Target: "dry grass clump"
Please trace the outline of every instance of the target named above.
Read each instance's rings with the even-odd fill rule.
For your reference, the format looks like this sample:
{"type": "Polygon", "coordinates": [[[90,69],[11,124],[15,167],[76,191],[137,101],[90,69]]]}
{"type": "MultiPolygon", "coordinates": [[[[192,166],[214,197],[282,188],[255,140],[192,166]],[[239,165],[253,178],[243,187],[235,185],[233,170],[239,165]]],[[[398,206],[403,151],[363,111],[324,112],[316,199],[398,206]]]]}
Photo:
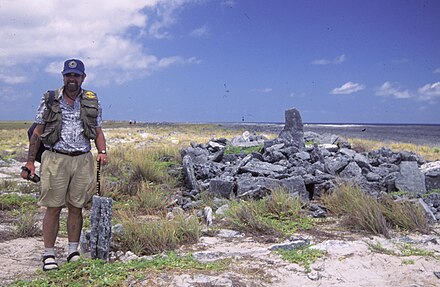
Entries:
{"type": "Polygon", "coordinates": [[[37,213],[35,209],[33,208],[22,208],[19,212],[18,218],[16,222],[14,222],[15,230],[15,235],[18,237],[33,237],[41,234],[40,228],[39,228],[37,223],[38,223],[37,213]]]}
{"type": "Polygon", "coordinates": [[[247,233],[255,235],[265,235],[276,236],[291,235],[299,229],[307,229],[311,227],[311,221],[303,215],[301,201],[297,198],[292,196],[282,188],[277,188],[272,191],[271,195],[267,196],[259,201],[248,201],[232,202],[229,209],[225,213],[227,223],[234,228],[247,233]]]}
{"type": "Polygon", "coordinates": [[[132,210],[117,211],[117,216],[124,229],[123,234],[114,236],[117,241],[123,250],[130,250],[139,256],[144,255],[150,255],[160,253],[169,250],[173,250],[184,244],[196,243],[200,236],[200,225],[197,217],[192,215],[188,216],[179,213],[173,220],[161,219],[148,220],[132,210]]]}
{"type": "Polygon", "coordinates": [[[427,219],[425,212],[421,206],[417,203],[406,200],[394,201],[389,195],[382,197],[381,202],[383,208],[383,212],[385,216],[391,225],[405,230],[414,231],[418,231],[425,234],[429,232],[431,228],[427,219]]]}
{"type": "Polygon", "coordinates": [[[111,158],[110,162],[103,170],[103,177],[107,178],[109,189],[114,191],[115,196],[128,195],[132,196],[142,189],[143,182],[150,182],[159,185],[175,186],[179,180],[179,176],[171,176],[167,170],[174,165],[178,165],[180,158],[180,154],[178,149],[174,147],[166,146],[152,148],[142,147],[137,147],[131,143],[123,146],[115,148],[111,150],[111,158]]]}
{"type": "Polygon", "coordinates": [[[388,225],[380,204],[374,197],[368,195],[357,185],[349,183],[342,183],[337,190],[330,194],[325,195],[321,197],[325,206],[332,212],[337,215],[345,217],[344,224],[351,228],[361,230],[366,230],[375,234],[381,234],[387,237],[390,235],[388,225]]]}
{"type": "Polygon", "coordinates": [[[159,187],[147,182],[142,182],[139,190],[134,197],[134,203],[137,209],[144,214],[148,214],[165,215],[166,211],[166,208],[170,201],[170,193],[167,192],[159,187]]]}
{"type": "Polygon", "coordinates": [[[280,235],[280,233],[272,226],[262,220],[261,206],[258,202],[250,201],[243,201],[243,202],[232,204],[226,213],[227,222],[234,228],[246,233],[256,235],[280,235]]]}
{"type": "Polygon", "coordinates": [[[395,202],[388,195],[379,200],[367,194],[357,184],[345,182],[340,184],[338,189],[331,194],[327,194],[321,197],[325,206],[333,213],[343,217],[343,224],[354,229],[367,231],[376,234],[381,234],[388,238],[390,237],[390,227],[396,227],[410,231],[418,231],[424,233],[429,232],[429,224],[423,210],[417,205],[407,201],[395,202]]]}

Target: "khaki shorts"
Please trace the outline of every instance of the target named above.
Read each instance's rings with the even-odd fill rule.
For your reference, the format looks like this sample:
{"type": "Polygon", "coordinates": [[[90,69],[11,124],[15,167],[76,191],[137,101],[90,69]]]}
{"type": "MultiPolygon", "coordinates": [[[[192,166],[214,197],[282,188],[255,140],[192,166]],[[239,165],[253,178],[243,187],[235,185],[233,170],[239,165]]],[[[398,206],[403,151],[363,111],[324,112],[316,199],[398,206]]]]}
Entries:
{"type": "Polygon", "coordinates": [[[76,156],[72,156],[46,151],[42,154],[42,163],[40,167],[41,179],[41,194],[38,203],[40,206],[51,207],[64,207],[67,203],[75,207],[80,208],[84,207],[91,197],[95,189],[96,183],[94,168],[95,161],[91,152],[76,156]]]}

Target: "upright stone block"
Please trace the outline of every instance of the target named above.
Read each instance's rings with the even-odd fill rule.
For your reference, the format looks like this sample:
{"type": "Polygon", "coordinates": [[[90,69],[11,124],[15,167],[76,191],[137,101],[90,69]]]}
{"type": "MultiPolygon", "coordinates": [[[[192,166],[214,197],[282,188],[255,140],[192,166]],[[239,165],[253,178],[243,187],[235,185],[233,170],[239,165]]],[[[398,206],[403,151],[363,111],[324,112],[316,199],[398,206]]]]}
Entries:
{"type": "Polygon", "coordinates": [[[280,133],[277,139],[277,142],[282,142],[288,145],[294,146],[300,149],[304,149],[304,137],[303,124],[300,113],[297,109],[293,108],[285,111],[285,125],[283,129],[280,133]]]}
{"type": "Polygon", "coordinates": [[[108,260],[109,258],[110,245],[111,241],[111,236],[112,202],[113,202],[111,198],[96,196],[96,195],[92,197],[91,220],[90,246],[91,254],[91,258],[96,259],[108,260]]]}

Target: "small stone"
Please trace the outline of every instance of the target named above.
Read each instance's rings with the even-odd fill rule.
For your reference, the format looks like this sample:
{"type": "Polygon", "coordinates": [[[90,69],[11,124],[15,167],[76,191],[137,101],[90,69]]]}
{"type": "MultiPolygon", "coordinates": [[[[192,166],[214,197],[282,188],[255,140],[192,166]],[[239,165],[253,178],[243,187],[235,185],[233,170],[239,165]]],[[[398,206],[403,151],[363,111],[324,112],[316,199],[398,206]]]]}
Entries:
{"type": "Polygon", "coordinates": [[[320,275],[318,271],[310,271],[312,272],[308,273],[308,278],[313,281],[315,281],[319,280],[321,276],[320,275]]]}

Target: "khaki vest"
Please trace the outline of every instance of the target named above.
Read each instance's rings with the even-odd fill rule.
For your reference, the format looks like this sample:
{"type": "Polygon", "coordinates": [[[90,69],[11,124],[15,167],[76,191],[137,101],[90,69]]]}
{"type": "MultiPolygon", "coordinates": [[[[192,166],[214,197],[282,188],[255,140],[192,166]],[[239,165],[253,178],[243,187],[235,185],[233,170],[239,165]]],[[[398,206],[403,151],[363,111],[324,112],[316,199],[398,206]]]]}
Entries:
{"type": "MultiPolygon", "coordinates": [[[[48,105],[49,92],[45,93],[44,96],[47,109],[44,111],[43,118],[45,125],[44,130],[41,136],[41,140],[45,145],[52,146],[59,140],[61,132],[62,118],[59,97],[59,90],[56,90],[54,100],[51,106],[48,105]]],[[[98,98],[94,92],[84,90],[80,97],[80,118],[83,122],[84,134],[88,139],[96,139],[96,132],[97,118],[99,113],[98,102],[98,98]]]]}

